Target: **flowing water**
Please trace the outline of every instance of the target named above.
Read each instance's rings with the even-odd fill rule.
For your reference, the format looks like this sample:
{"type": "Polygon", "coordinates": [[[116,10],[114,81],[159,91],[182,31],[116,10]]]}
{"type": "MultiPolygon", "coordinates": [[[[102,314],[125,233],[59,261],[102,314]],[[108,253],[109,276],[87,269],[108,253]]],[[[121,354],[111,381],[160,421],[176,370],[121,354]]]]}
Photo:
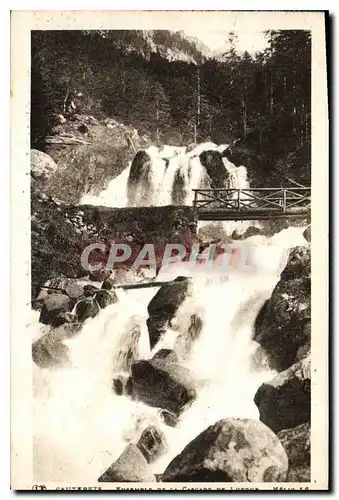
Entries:
{"type": "MultiPolygon", "coordinates": [[[[154,288],[124,291],[118,290],[119,302],[102,310],[96,318],[87,319],[78,335],[63,342],[69,347],[70,365],[64,368],[44,369],[33,366],[34,409],[34,474],[37,481],[61,481],[79,483],[86,477],[90,485],[117,459],[128,443],[136,443],[143,429],[152,422],[165,432],[169,447],[168,452],[151,465],[155,473],[162,473],[171,460],[198,434],[221,418],[232,417],[258,418],[258,412],[252,398],[260,384],[274,375],[268,368],[259,347],[252,339],[255,319],[261,307],[270,296],[286,263],[289,248],[305,243],[302,233],[303,229],[290,227],[270,237],[254,236],[241,243],[251,249],[251,268],[241,270],[234,268],[221,271],[216,260],[212,269],[197,266],[193,267],[187,263],[173,264],[162,270],[156,278],[161,281],[185,275],[192,276],[192,294],[184,300],[168,330],[152,351],[150,347],[146,320],[148,316],[147,305],[158,289],[154,288]],[[127,352],[132,349],[138,359],[148,359],[162,347],[175,348],[184,365],[192,371],[197,384],[198,399],[181,415],[177,427],[169,427],[163,422],[157,409],[115,394],[112,389],[113,374],[124,372],[127,352]],[[180,328],[194,312],[202,319],[203,326],[200,335],[192,344],[188,355],[180,347],[180,328]]],[[[38,323],[38,315],[34,313],[30,328],[33,340],[42,335],[47,328],[38,323]]],[[[126,171],[115,182],[127,183],[126,171]]],[[[168,183],[173,177],[173,172],[167,170],[168,183]]]]}

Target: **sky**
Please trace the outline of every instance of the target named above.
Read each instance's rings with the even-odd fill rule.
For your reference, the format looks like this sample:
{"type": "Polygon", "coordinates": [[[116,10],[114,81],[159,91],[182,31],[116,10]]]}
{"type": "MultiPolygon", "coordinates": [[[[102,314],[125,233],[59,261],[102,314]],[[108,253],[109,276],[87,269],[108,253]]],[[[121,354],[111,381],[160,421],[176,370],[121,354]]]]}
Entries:
{"type": "MultiPolygon", "coordinates": [[[[194,27],[189,27],[184,29],[185,33],[189,36],[197,38],[206,45],[213,51],[221,53],[227,50],[229,46],[228,43],[228,36],[229,30],[209,30],[203,31],[194,27]]],[[[234,31],[238,38],[237,51],[242,52],[247,51],[253,55],[258,51],[262,50],[267,46],[267,42],[264,36],[264,33],[260,31],[251,31],[247,30],[245,31],[234,31]]]]}

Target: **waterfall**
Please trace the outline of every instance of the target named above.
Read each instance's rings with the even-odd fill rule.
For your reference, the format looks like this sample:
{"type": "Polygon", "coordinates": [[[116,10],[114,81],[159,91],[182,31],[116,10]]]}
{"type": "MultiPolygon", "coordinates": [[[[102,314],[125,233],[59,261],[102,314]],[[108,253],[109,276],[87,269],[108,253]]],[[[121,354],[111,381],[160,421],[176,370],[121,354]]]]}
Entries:
{"type": "MultiPolygon", "coordinates": [[[[226,417],[258,418],[258,411],[253,400],[257,387],[274,375],[265,364],[263,353],[258,357],[259,346],[253,341],[254,325],[258,312],[271,294],[287,261],[289,247],[306,244],[302,234],[304,228],[290,227],[270,237],[259,235],[245,239],[241,244],[251,249],[251,268],[245,272],[234,268],[222,270],[218,256],[211,269],[202,265],[193,266],[186,262],[173,264],[161,269],[157,281],[172,280],[179,276],[191,276],[192,290],[182,303],[161,338],[151,351],[147,322],[148,315],[147,306],[159,289],[151,288],[116,292],[120,301],[101,310],[97,317],[87,319],[78,334],[63,341],[70,361],[65,367],[43,368],[33,365],[34,411],[34,479],[40,482],[69,482],[82,484],[84,476],[91,485],[118,458],[128,443],[135,443],[145,428],[152,422],[164,432],[168,443],[168,451],[151,465],[153,473],[162,473],[171,460],[193,439],[210,425],[226,417]],[[197,399],[184,411],[175,427],[170,427],[161,419],[160,410],[132,399],[127,395],[117,395],[113,389],[115,377],[127,377],[131,359],[150,359],[160,348],[173,348],[177,353],[181,363],[191,371],[197,386],[197,399]],[[188,324],[199,327],[199,335],[187,337],[188,324]]],[[[122,207],[145,202],[151,206],[173,204],[173,198],[180,204],[192,205],[192,189],[207,186],[209,181],[206,171],[198,158],[202,151],[222,151],[224,147],[210,143],[200,145],[188,152],[181,148],[166,146],[162,148],[150,147],[140,156],[138,165],[132,163],[97,196],[85,195],[81,203],[122,207]]],[[[230,188],[249,188],[246,167],[235,167],[225,157],[222,164],[229,175],[230,188]]],[[[49,327],[39,323],[35,311],[29,328],[34,341],[45,334],[49,327]]],[[[240,233],[246,227],[242,222],[224,224],[230,234],[234,227],[240,233]]]]}
{"type": "MultiPolygon", "coordinates": [[[[151,146],[142,151],[144,155],[143,161],[147,164],[147,168],[141,167],[136,176],[131,170],[134,160],[126,168],[120,175],[109,182],[106,188],[97,195],[87,194],[82,197],[80,204],[89,204],[116,207],[140,206],[188,205],[192,205],[194,195],[191,189],[210,187],[210,180],[205,168],[200,162],[199,155],[205,151],[216,151],[220,153],[226,149],[228,145],[217,145],[213,143],[204,143],[196,146],[190,151],[186,151],[186,147],[178,147],[165,145],[159,148],[151,146]],[[131,180],[133,176],[133,194],[129,193],[128,187],[131,180]]],[[[248,187],[246,167],[236,167],[223,157],[223,165],[230,178],[229,187],[236,188],[248,187]],[[243,170],[241,175],[239,169],[243,170]]]]}
{"type": "MultiPolygon", "coordinates": [[[[232,416],[258,418],[258,411],[252,399],[259,385],[273,375],[266,366],[255,363],[255,354],[258,347],[252,340],[255,317],[271,293],[286,262],[289,247],[306,243],[302,235],[303,228],[289,228],[271,237],[253,236],[242,243],[251,246],[254,265],[250,272],[219,271],[216,263],[216,272],[204,274],[201,270],[189,268],[187,263],[175,264],[161,271],[157,279],[162,280],[186,274],[192,276],[193,283],[192,294],[185,299],[162,339],[151,352],[146,321],[147,305],[158,289],[119,291],[119,302],[100,311],[99,315],[86,321],[78,335],[64,341],[69,351],[70,363],[67,367],[50,369],[34,367],[34,480],[45,481],[81,482],[86,476],[88,483],[95,482],[99,476],[121,454],[128,442],[136,442],[147,425],[154,423],[165,433],[169,446],[168,452],[152,465],[154,473],[161,473],[172,459],[195,437],[216,420],[232,416]],[[175,347],[183,357],[183,364],[190,369],[197,383],[199,397],[182,415],[176,428],[168,427],[160,418],[159,411],[123,395],[119,396],[112,391],[112,381],[115,374],[125,370],[126,353],[131,351],[140,359],[148,359],[161,347],[175,347]],[[180,328],[175,328],[176,323],[180,326],[188,316],[195,313],[202,319],[202,329],[198,338],[194,340],[187,356],[180,349],[180,328]]],[[[36,322],[36,315],[30,327],[32,338],[36,339],[46,331],[46,327],[36,322]]]]}

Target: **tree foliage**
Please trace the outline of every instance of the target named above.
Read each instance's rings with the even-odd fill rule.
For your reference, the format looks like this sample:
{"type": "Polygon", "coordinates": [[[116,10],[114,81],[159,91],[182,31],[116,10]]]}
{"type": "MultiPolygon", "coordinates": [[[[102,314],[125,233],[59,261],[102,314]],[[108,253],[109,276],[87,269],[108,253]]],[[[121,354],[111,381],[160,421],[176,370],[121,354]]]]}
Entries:
{"type": "MultiPolygon", "coordinates": [[[[240,139],[238,146],[258,160],[250,163],[258,178],[267,176],[268,169],[277,183],[283,179],[284,158],[310,158],[311,120],[311,32],[300,30],[267,31],[268,47],[254,57],[247,52],[240,54],[236,51],[236,34],[231,32],[228,39],[229,49],[220,59],[205,58],[195,43],[180,32],[160,31],[97,30],[93,31],[32,31],[32,101],[31,128],[32,146],[42,149],[44,138],[52,133],[54,115],[64,112],[67,95],[81,93],[80,111],[101,118],[109,115],[144,132],[154,134],[160,140],[170,131],[179,133],[188,141],[210,139],[229,143],[240,139]]],[[[293,173],[293,164],[289,168],[297,179],[299,160],[293,173]]]]}

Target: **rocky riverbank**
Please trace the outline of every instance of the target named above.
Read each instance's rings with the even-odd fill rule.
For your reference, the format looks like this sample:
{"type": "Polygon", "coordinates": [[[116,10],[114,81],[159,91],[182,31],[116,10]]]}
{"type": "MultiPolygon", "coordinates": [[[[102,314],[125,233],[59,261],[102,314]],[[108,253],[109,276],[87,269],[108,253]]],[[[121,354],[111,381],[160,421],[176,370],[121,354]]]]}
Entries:
{"type": "MultiPolygon", "coordinates": [[[[216,422],[192,440],[156,479],[149,465],[167,450],[166,438],[156,425],[144,430],[138,441],[129,443],[119,458],[105,471],[98,471],[98,482],[130,481],[147,482],[151,481],[176,482],[180,481],[269,482],[290,481],[305,482],[310,480],[310,410],[311,390],[310,347],[310,248],[306,246],[294,248],[274,290],[256,322],[255,340],[261,345],[269,361],[279,373],[259,387],[253,399],[259,410],[260,420],[237,418],[227,418],[216,422]]],[[[136,323],[128,352],[124,354],[123,368],[125,375],[115,375],[112,390],[118,395],[123,395],[160,410],[164,424],[174,427],[197,397],[196,381],[189,369],[183,366],[181,356],[175,350],[161,349],[150,359],[140,359],[136,345],[141,332],[136,323]]],[[[90,284],[88,280],[58,279],[58,293],[49,291],[40,294],[40,322],[49,325],[47,333],[34,342],[32,350],[34,363],[43,368],[68,366],[70,362],[66,339],[78,334],[84,321],[99,314],[100,310],[118,301],[110,279],[90,284]]],[[[180,306],[190,292],[190,280],[179,277],[171,286],[167,285],[160,288],[148,305],[149,317],[147,323],[151,346],[156,346],[180,306]]],[[[181,341],[189,348],[200,333],[203,320],[192,316],[180,333],[181,341]]]]}

